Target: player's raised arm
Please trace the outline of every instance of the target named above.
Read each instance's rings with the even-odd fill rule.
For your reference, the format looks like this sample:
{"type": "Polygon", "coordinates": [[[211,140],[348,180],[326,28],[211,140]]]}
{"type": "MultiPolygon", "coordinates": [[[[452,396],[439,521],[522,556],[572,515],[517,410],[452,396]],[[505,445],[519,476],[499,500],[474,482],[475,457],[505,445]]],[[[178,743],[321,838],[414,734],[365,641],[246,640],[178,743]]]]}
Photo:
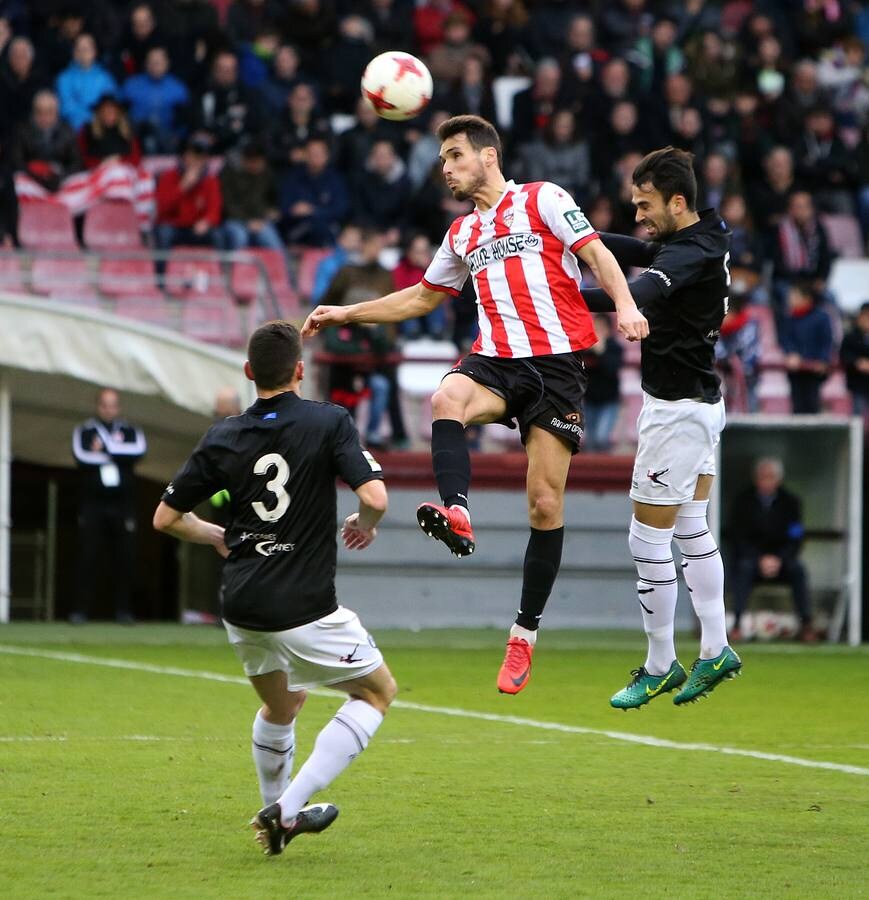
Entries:
{"type": "Polygon", "coordinates": [[[649,335],[648,322],[637,307],[626,280],[612,252],[606,248],[601,240],[592,240],[579,247],[576,252],[592,271],[604,291],[612,298],[617,314],[619,331],[629,341],[641,340],[649,335]]]}
{"type": "Polygon", "coordinates": [[[422,281],[417,284],[392,293],[380,298],[346,306],[318,306],[308,316],[301,330],[302,338],[310,337],[325,327],[355,323],[379,324],[397,322],[426,315],[439,305],[447,295],[446,291],[437,291],[425,286],[422,281]]]}

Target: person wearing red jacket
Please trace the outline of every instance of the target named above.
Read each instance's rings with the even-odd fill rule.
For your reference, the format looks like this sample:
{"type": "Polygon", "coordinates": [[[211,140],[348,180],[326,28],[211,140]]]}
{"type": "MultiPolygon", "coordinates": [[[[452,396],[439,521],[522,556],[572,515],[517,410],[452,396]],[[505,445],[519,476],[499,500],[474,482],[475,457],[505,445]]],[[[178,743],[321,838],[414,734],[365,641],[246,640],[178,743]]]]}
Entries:
{"type": "Polygon", "coordinates": [[[155,234],[157,247],[164,250],[176,245],[194,245],[217,246],[222,203],[219,180],[208,171],[208,144],[200,138],[194,137],[188,141],[183,152],[180,166],[161,174],[157,186],[157,212],[155,234]]]}

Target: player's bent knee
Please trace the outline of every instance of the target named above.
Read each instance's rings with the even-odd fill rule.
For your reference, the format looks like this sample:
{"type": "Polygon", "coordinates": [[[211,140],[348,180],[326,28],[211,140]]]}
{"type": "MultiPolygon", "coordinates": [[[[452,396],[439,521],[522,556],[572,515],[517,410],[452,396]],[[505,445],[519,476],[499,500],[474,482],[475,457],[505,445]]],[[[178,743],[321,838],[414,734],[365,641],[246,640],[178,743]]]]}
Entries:
{"type": "Polygon", "coordinates": [[[431,401],[433,419],[456,419],[463,422],[466,408],[466,400],[453,391],[446,387],[439,387],[432,396],[431,401]]]}

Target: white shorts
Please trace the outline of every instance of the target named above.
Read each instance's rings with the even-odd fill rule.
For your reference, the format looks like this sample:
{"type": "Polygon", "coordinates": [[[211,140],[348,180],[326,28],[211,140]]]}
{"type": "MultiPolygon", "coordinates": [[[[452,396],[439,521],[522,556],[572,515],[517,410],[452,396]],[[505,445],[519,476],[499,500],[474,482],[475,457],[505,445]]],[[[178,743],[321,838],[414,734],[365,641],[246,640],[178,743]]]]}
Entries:
{"type": "Polygon", "coordinates": [[[295,691],[334,684],[368,675],[383,664],[383,656],[353,610],[338,606],[338,610],[311,623],[279,632],[256,631],[242,628],[224,621],[229,640],[243,664],[246,675],[251,676],[266,674],[273,671],[287,672],[288,690],[295,691]]]}
{"type": "Polygon", "coordinates": [[[698,475],[716,475],[714,451],[725,424],[725,411],[723,399],[714,404],[690,400],[664,401],[644,393],[643,407],[638,418],[638,448],[633,471],[630,495],[632,500],[653,505],[679,505],[693,499],[698,475]]]}

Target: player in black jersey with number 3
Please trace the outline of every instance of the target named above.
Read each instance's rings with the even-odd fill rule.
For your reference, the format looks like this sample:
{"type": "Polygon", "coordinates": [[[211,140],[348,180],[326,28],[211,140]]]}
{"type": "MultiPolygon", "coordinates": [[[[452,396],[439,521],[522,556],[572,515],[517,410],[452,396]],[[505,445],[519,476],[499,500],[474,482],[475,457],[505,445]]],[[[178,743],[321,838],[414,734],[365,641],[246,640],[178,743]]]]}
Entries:
{"type": "MultiPolygon", "coordinates": [[[[638,445],[630,495],[634,503],[628,543],[639,574],[637,589],[649,646],[646,662],[632,673],[633,681],[610,700],[614,708],[635,708],[677,688],[676,705],[697,699],[740,670],[742,662],[727,642],[723,593],[724,577],[721,555],[707,524],[706,512],[715,472],[714,451],[725,423],[724,405],[714,367],[714,348],[728,303],[730,231],[714,210],[696,211],[696,184],[691,153],[669,147],[648,154],[633,172],[632,201],[637,210],[636,221],[646,229],[650,242],[608,233],[600,236],[621,264],[645,268],[629,285],[633,298],[649,321],[649,336],[642,341],[641,370],[644,401],[638,421],[638,445]],[[674,634],[677,581],[671,546],[674,537],[681,553],[683,574],[701,627],[701,651],[689,675],[675,657],[674,634]]],[[[602,289],[583,289],[583,295],[593,311],[615,308],[602,289]]]]}
{"type": "Polygon", "coordinates": [[[360,445],[358,434],[347,411],[335,405],[304,400],[299,393],[304,371],[299,333],[290,323],[277,321],[260,326],[250,338],[245,374],[255,382],[258,399],[247,411],[214,424],[166,489],[153,520],[157,529],[194,543],[212,544],[226,558],[221,591],[222,615],[229,638],[263,704],[253,724],[252,752],[265,807],[251,821],[266,854],[277,854],[300,833],[323,831],[338,814],[333,804],[307,804],[312,796],[332,782],[366,746],[379,727],[397,689],[378,649],[354,612],[337,604],[334,582],[336,567],[336,477],[341,477],[359,496],[359,511],[345,519],[342,533],[345,547],[362,550],[376,538],[376,526],[386,509],[387,497],[380,466],[360,445]],[[326,685],[348,693],[349,698],[319,734],[311,754],[292,781],[295,719],[305,700],[307,689],[326,685]],[[198,518],[189,510],[224,488],[231,498],[226,530],[198,518]]]}

